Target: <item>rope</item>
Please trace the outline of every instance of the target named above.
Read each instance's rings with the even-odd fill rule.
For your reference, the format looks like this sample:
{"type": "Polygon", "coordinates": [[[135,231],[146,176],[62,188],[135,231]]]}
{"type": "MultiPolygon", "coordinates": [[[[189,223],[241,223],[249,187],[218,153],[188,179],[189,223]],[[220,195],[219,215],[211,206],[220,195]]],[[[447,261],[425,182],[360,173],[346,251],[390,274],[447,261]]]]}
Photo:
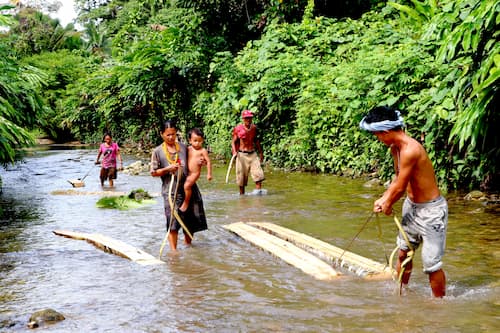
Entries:
{"type": "Polygon", "coordinates": [[[86,178],[95,167],[95,165],[92,165],[92,166],[84,176],[84,177],[80,179],[82,181],[86,178]]]}
{"type": "Polygon", "coordinates": [[[346,248],[344,248],[344,250],[338,260],[339,264],[340,263],[342,258],[349,248],[350,248],[354,241],[364,229],[373,216],[374,214],[374,212],[372,212],[364,223],[360,229],[354,237],[350,242],[346,248]]]}
{"type": "Polygon", "coordinates": [[[377,227],[378,229],[378,237],[382,245],[383,250],[386,261],[386,268],[387,266],[391,267],[389,264],[389,258],[387,257],[387,253],[385,245],[382,238],[382,229],[378,214],[376,216],[377,227]]]}
{"type": "Polygon", "coordinates": [[[225,181],[227,185],[228,181],[231,169],[234,161],[237,155],[233,155],[228,166],[228,170],[227,171],[225,181]]]}
{"type": "MultiPolygon", "coordinates": [[[[414,249],[409,240],[408,236],[404,230],[400,222],[397,217],[393,214],[394,221],[399,230],[403,237],[409,249],[407,256],[401,264],[400,272],[397,278],[399,287],[399,293],[401,296],[402,290],[402,278],[406,268],[406,265],[413,260],[414,253],[414,249]]],[[[382,235],[382,230],[379,219],[378,220],[378,213],[376,220],[379,233],[378,235],[384,249],[384,254],[386,258],[386,262],[391,268],[393,267],[394,257],[399,250],[399,246],[396,246],[392,252],[389,258],[387,258],[385,247],[381,237],[382,235]]],[[[375,213],[372,212],[360,229],[344,250],[338,260],[339,263],[344,255],[351,246],[354,241],[365,228],[368,223],[372,218],[375,213]]],[[[393,273],[393,279],[396,279],[395,275],[393,273]]]]}
{"type": "Polygon", "coordinates": [[[170,212],[169,225],[165,236],[161,245],[160,250],[159,257],[161,258],[163,250],[166,244],[168,237],[170,233],[170,229],[173,222],[174,216],[183,229],[189,236],[193,240],[193,236],[184,223],[182,219],[178,214],[175,205],[176,200],[178,191],[179,184],[179,180],[182,172],[182,168],[180,166],[177,170],[176,188],[175,189],[174,196],[172,199],[172,190],[174,179],[174,174],[171,174],[171,178],[169,188],[169,194],[168,199],[170,208],[170,212]]]}
{"type": "MultiPolygon", "coordinates": [[[[168,200],[170,207],[170,214],[168,228],[164,238],[161,245],[159,253],[159,259],[161,259],[162,253],[168,239],[168,237],[170,233],[170,227],[172,222],[173,216],[174,205],[172,203],[172,197],[171,199],[172,194],[172,190],[174,179],[174,174],[171,174],[171,177],[169,187],[168,200]]],[[[174,195],[174,201],[176,200],[177,192],[175,190],[174,195]]],[[[177,183],[176,185],[176,189],[177,189],[177,183]]]]}
{"type": "MultiPolygon", "coordinates": [[[[400,296],[402,293],[402,278],[406,268],[406,265],[413,260],[414,253],[414,249],[409,240],[407,235],[402,226],[400,222],[395,215],[393,215],[395,224],[396,224],[406,243],[409,249],[407,253],[407,257],[406,258],[401,264],[400,270],[398,278],[399,294],[400,296]]],[[[396,247],[391,254],[390,261],[390,267],[392,267],[392,262],[393,264],[394,257],[400,246],[396,246],[396,247]]]]}

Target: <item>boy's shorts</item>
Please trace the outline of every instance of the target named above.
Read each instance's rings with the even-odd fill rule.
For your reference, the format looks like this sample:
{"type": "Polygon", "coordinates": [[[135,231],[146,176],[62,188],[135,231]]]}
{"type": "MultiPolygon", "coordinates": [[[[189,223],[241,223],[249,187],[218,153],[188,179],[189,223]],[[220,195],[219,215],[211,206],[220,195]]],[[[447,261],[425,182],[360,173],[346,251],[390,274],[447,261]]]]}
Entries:
{"type": "MultiPolygon", "coordinates": [[[[446,199],[441,196],[436,199],[425,203],[414,203],[407,197],[404,202],[403,207],[402,226],[414,250],[416,250],[422,242],[422,253],[423,269],[425,273],[431,273],[439,270],[442,266],[442,257],[444,254],[446,239],[446,235],[448,220],[448,207],[446,199]]],[[[409,248],[404,238],[400,232],[397,238],[397,243],[401,250],[408,251],[409,248]]]]}

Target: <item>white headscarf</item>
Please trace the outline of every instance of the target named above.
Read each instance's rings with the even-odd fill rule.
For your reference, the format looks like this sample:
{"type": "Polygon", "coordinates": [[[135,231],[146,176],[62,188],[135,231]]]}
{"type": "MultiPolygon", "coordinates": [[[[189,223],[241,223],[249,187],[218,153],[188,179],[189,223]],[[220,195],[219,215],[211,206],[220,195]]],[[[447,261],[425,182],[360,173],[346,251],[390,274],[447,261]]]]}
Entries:
{"type": "Polygon", "coordinates": [[[395,111],[398,118],[398,119],[393,121],[389,120],[380,121],[380,122],[367,123],[365,119],[366,117],[363,118],[359,124],[360,128],[368,131],[373,132],[385,131],[393,129],[397,127],[404,127],[404,122],[402,117],[401,116],[400,111],[396,110],[395,111]]]}

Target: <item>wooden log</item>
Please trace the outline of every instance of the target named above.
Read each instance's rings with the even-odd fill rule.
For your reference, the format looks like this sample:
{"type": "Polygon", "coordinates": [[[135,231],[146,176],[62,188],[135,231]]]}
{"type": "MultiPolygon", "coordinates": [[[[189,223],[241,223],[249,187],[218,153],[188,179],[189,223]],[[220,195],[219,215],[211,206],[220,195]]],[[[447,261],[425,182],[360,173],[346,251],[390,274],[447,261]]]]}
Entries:
{"type": "Polygon", "coordinates": [[[242,222],[238,222],[223,226],[224,228],[233,232],[253,244],[267,251],[280,258],[289,264],[294,266],[306,273],[320,280],[331,280],[336,278],[341,275],[329,265],[323,261],[289,242],[285,241],[266,232],[242,222]]]}
{"type": "Polygon", "coordinates": [[[277,225],[272,223],[264,222],[253,222],[249,224],[265,231],[275,236],[290,242],[307,251],[314,254],[330,263],[336,267],[344,267],[358,275],[368,279],[392,279],[393,269],[378,262],[342,249],[302,233],[297,232],[277,225]]]}
{"type": "Polygon", "coordinates": [[[166,263],[145,252],[119,240],[99,234],[95,233],[92,234],[62,230],[55,230],[53,233],[60,236],[81,240],[85,240],[103,251],[117,255],[142,265],[164,264],[166,263]]]}

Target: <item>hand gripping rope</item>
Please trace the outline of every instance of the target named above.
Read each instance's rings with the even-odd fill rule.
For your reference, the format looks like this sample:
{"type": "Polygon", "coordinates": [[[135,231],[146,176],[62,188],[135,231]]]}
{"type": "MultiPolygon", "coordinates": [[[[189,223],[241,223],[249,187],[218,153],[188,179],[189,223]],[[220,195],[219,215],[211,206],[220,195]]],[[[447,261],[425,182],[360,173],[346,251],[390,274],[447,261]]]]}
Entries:
{"type": "MultiPolygon", "coordinates": [[[[394,221],[399,230],[403,237],[409,249],[407,256],[401,264],[399,275],[397,277],[399,292],[400,296],[402,292],[402,278],[405,271],[406,265],[413,260],[414,253],[414,249],[409,240],[408,236],[404,230],[400,222],[397,217],[393,214],[394,221]]],[[[395,254],[399,251],[399,246],[397,246],[392,252],[389,259],[387,257],[384,244],[381,236],[382,232],[381,226],[377,215],[377,225],[379,233],[379,238],[382,243],[384,250],[384,254],[386,258],[386,263],[389,267],[393,268],[394,258],[395,254]]],[[[373,217],[375,213],[372,212],[360,229],[350,242],[341,255],[338,260],[340,263],[342,258],[347,251],[351,246],[354,241],[359,235],[366,227],[368,223],[373,217]]],[[[395,281],[397,273],[392,274],[395,281]]]]}

